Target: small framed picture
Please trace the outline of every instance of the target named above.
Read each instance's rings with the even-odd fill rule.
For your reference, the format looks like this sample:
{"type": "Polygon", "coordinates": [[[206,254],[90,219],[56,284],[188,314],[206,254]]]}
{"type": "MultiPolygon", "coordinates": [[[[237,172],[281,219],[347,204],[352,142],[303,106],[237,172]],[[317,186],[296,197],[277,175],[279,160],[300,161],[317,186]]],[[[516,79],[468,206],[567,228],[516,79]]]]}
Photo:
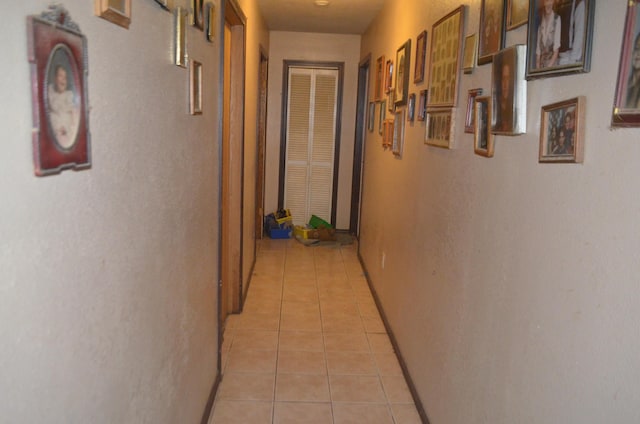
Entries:
{"type": "Polygon", "coordinates": [[[396,57],[395,86],[395,94],[394,98],[396,106],[404,105],[407,103],[409,82],[410,62],[411,44],[411,40],[409,39],[397,50],[396,57]]]}
{"type": "Polygon", "coordinates": [[[420,93],[417,110],[417,120],[420,121],[424,121],[426,116],[426,107],[428,94],[428,90],[426,88],[425,90],[421,90],[420,93]]]}
{"type": "Polygon", "coordinates": [[[468,35],[465,39],[464,45],[463,62],[463,72],[466,74],[471,74],[476,64],[477,40],[477,36],[475,32],[474,34],[468,35]]]}
{"type": "Polygon", "coordinates": [[[467,108],[466,112],[465,127],[465,133],[475,133],[475,114],[474,112],[475,98],[483,94],[483,88],[476,88],[469,90],[468,95],[467,108]]]}
{"type": "Polygon", "coordinates": [[[384,89],[384,93],[388,94],[392,90],[393,84],[393,79],[394,65],[392,60],[387,60],[385,66],[384,89]]]}
{"type": "Polygon", "coordinates": [[[627,6],[626,19],[620,59],[618,73],[612,120],[612,125],[624,127],[640,126],[640,6],[639,8],[640,0],[630,0],[627,6]]]}
{"type": "Polygon", "coordinates": [[[414,121],[415,113],[415,109],[416,97],[415,93],[413,93],[409,95],[409,99],[407,105],[407,119],[410,123],[414,121]]]}
{"type": "Polygon", "coordinates": [[[181,67],[186,68],[187,64],[186,43],[186,13],[182,7],[178,6],[174,10],[174,64],[181,67]]]}
{"type": "Polygon", "coordinates": [[[392,147],[394,131],[394,119],[385,119],[384,124],[383,137],[382,141],[382,145],[385,150],[392,147]]]}
{"type": "Polygon", "coordinates": [[[385,121],[386,115],[386,100],[383,100],[380,104],[379,118],[378,125],[378,133],[383,136],[383,122],[385,121]]]}
{"type": "Polygon", "coordinates": [[[374,124],[375,118],[375,106],[376,106],[375,102],[369,102],[368,109],[367,125],[368,129],[369,132],[373,132],[375,123],[374,124]]]}
{"type": "Polygon", "coordinates": [[[474,152],[480,156],[493,157],[494,151],[494,137],[490,130],[491,114],[492,110],[491,105],[491,96],[479,96],[474,99],[475,104],[474,111],[476,125],[474,131],[474,152]]]}
{"type": "Polygon", "coordinates": [[[131,0],[94,0],[94,13],[98,16],[120,26],[128,29],[131,21],[131,0]]]}
{"type": "Polygon", "coordinates": [[[550,0],[531,0],[532,4],[529,10],[529,18],[527,50],[527,67],[526,78],[531,79],[577,73],[589,72],[590,66],[595,0],[581,0],[557,2],[550,0]]]}
{"type": "Polygon", "coordinates": [[[206,40],[209,42],[213,42],[215,37],[215,5],[211,2],[207,2],[205,6],[205,23],[206,21],[205,32],[206,40]]]}
{"type": "Polygon", "coordinates": [[[190,24],[196,28],[204,31],[204,3],[203,5],[204,0],[191,0],[190,24]]]}
{"type": "Polygon", "coordinates": [[[575,98],[548,105],[542,107],[540,139],[539,162],[583,163],[583,144],[585,97],[580,96],[575,98]]]}
{"type": "Polygon", "coordinates": [[[504,26],[504,4],[505,0],[481,0],[481,7],[480,12],[478,64],[485,64],[491,62],[494,54],[501,50],[504,46],[504,37],[505,33],[504,26]]]}
{"type": "Polygon", "coordinates": [[[385,66],[386,64],[384,56],[379,56],[376,62],[375,84],[374,87],[374,99],[377,101],[382,101],[383,97],[383,91],[385,88],[386,81],[385,74],[385,66]]]}
{"type": "Polygon", "coordinates": [[[398,157],[402,157],[404,142],[405,115],[404,109],[403,109],[394,114],[393,128],[392,149],[393,154],[398,157]]]}
{"type": "Polygon", "coordinates": [[[66,169],[80,170],[91,167],[91,160],[87,85],[88,63],[86,37],[81,33],[79,27],[71,18],[67,10],[59,5],[51,5],[48,10],[40,15],[32,15],[27,18],[28,46],[28,58],[31,70],[32,109],[33,123],[32,138],[35,176],[42,176],[56,174],[66,169]]]}
{"type": "Polygon", "coordinates": [[[203,111],[202,103],[203,97],[203,88],[202,84],[203,80],[203,70],[202,63],[193,59],[190,60],[189,73],[190,85],[189,108],[190,115],[200,115],[203,111]]]}
{"type": "Polygon", "coordinates": [[[414,67],[414,83],[419,83],[424,80],[424,76],[426,55],[427,32],[423,31],[417,36],[416,49],[416,59],[414,67]]]}
{"type": "Polygon", "coordinates": [[[491,131],[495,134],[514,135],[526,133],[526,81],[524,77],[525,71],[525,55],[526,45],[515,45],[504,49],[494,56],[492,67],[492,104],[491,131]]]}
{"type": "Polygon", "coordinates": [[[512,30],[522,25],[526,24],[528,20],[529,8],[529,0],[507,0],[507,30],[512,30]]]}
{"type": "Polygon", "coordinates": [[[454,117],[455,118],[454,109],[441,109],[427,110],[425,140],[425,144],[450,149],[453,147],[453,131],[455,127],[454,117]]]}

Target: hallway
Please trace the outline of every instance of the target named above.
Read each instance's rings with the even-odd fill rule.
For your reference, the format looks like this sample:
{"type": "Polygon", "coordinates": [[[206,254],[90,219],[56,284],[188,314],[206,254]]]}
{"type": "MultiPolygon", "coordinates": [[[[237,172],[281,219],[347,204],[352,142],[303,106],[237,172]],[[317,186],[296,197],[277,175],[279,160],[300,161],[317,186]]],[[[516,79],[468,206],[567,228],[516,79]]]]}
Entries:
{"type": "Polygon", "coordinates": [[[365,424],[420,424],[420,419],[358,260],[356,245],[306,247],[295,240],[276,240],[266,239],[261,242],[244,312],[228,317],[224,337],[222,359],[223,378],[219,387],[210,424],[316,424],[365,424]]]}

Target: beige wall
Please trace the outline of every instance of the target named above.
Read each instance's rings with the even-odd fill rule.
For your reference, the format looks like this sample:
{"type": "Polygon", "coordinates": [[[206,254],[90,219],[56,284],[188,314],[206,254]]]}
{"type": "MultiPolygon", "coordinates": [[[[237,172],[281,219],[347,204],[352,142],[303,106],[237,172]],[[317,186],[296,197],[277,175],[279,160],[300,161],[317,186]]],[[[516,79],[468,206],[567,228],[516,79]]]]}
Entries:
{"type": "MultiPolygon", "coordinates": [[[[417,121],[406,128],[404,155],[400,161],[381,149],[378,132],[367,133],[360,251],[428,416],[433,423],[627,423],[640,421],[640,330],[640,315],[638,214],[640,201],[637,191],[639,146],[639,129],[609,129],[626,2],[599,2],[595,19],[591,73],[528,81],[527,134],[515,137],[497,136],[495,158],[488,159],[473,154],[473,135],[462,132],[467,90],[478,87],[490,90],[490,64],[460,77],[459,108],[456,114],[456,149],[447,151],[423,144],[425,124],[417,121]],[[584,164],[538,164],[540,107],[579,95],[587,96],[584,164]]],[[[409,37],[415,50],[416,34],[430,26],[461,3],[450,1],[387,0],[380,16],[363,36],[361,57],[395,56],[396,49],[409,37]]],[[[466,34],[478,32],[480,1],[471,1],[467,9],[466,34]]],[[[526,42],[526,26],[507,33],[507,45],[526,42]]],[[[428,87],[426,83],[409,85],[412,93],[428,87]]]]}
{"type": "Polygon", "coordinates": [[[217,90],[219,43],[207,44],[201,31],[187,29],[189,55],[204,64],[204,115],[188,116],[188,71],[171,64],[173,17],[151,1],[133,1],[132,24],[128,31],[93,15],[93,1],[65,0],[66,8],[88,38],[90,122],[93,165],[90,170],[40,178],[33,176],[29,66],[27,62],[26,15],[41,13],[50,2],[29,0],[4,4],[0,34],[5,43],[4,78],[0,78],[0,124],[4,128],[0,172],[0,315],[1,421],[15,423],[155,423],[200,422],[216,373],[217,348],[218,168],[217,90]]]}
{"type": "MultiPolygon", "coordinates": [[[[283,60],[323,61],[344,62],[344,88],[343,93],[339,177],[337,204],[336,225],[337,229],[349,229],[353,153],[354,143],[358,64],[360,53],[360,35],[349,35],[298,33],[271,31],[270,37],[267,132],[265,213],[270,213],[277,209],[278,196],[282,99],[283,60]]],[[[323,219],[329,220],[330,216],[323,219]]],[[[305,217],[305,221],[311,217],[305,217]]]]}

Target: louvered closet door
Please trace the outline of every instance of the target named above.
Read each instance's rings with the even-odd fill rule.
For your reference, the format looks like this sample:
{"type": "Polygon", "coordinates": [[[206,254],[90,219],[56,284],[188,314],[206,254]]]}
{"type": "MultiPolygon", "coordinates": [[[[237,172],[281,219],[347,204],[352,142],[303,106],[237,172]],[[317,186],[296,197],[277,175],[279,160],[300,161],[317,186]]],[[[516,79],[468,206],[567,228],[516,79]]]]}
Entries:
{"type": "Polygon", "coordinates": [[[290,68],[288,93],[287,140],[284,203],[285,207],[290,209],[295,225],[301,225],[307,223],[313,214],[327,221],[331,220],[336,120],[336,111],[338,71],[327,69],[290,68]]]}

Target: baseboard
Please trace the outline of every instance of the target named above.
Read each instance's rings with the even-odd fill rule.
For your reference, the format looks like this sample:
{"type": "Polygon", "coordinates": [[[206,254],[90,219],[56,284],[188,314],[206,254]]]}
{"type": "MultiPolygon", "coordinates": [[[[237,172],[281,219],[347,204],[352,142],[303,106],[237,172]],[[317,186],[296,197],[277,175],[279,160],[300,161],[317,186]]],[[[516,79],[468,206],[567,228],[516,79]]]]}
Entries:
{"type": "Polygon", "coordinates": [[[219,385],[221,381],[221,374],[218,372],[216,372],[216,377],[213,383],[213,385],[202,417],[201,424],[208,424],[210,420],[216,395],[219,385]]]}
{"type": "Polygon", "coordinates": [[[430,424],[430,423],[425,410],[419,398],[405,362],[403,358],[396,339],[391,329],[377,294],[371,282],[370,276],[360,253],[358,249],[358,258],[362,267],[364,274],[378,310],[397,357],[404,376],[409,388],[412,397],[421,420],[423,424],[430,424]]]}

